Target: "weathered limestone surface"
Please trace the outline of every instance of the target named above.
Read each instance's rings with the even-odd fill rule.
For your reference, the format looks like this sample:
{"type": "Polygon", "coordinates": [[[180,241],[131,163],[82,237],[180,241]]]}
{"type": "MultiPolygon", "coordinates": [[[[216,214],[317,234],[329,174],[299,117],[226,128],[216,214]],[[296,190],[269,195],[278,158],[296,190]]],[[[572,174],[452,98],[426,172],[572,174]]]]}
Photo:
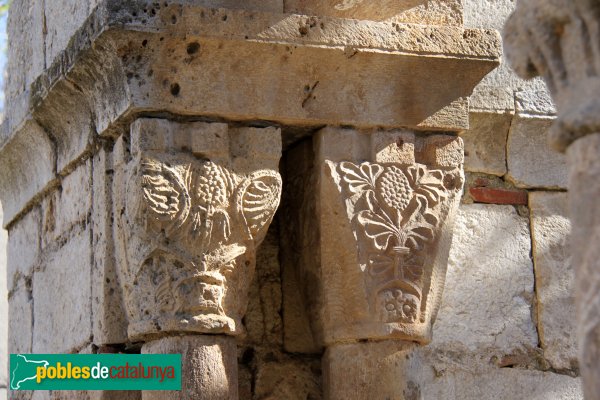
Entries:
{"type": "Polygon", "coordinates": [[[41,248],[41,231],[42,227],[40,207],[35,207],[26,214],[12,227],[8,241],[6,250],[8,265],[4,275],[7,276],[8,290],[12,290],[21,277],[31,277],[33,269],[39,260],[41,248]]]}
{"type": "Polygon", "coordinates": [[[535,348],[538,340],[533,320],[534,280],[533,265],[529,256],[531,244],[527,218],[519,216],[513,206],[503,206],[475,204],[461,206],[456,219],[454,231],[455,237],[450,255],[447,278],[441,306],[434,330],[434,340],[430,347],[444,349],[454,347],[458,350],[485,354],[488,360],[493,356],[499,357],[535,348]]]}
{"type": "Polygon", "coordinates": [[[183,396],[200,400],[238,400],[237,376],[238,372],[237,363],[237,352],[235,338],[226,336],[211,335],[168,337],[148,342],[142,347],[142,354],[182,354],[182,391],[143,391],[142,400],[178,400],[183,396]],[[193,398],[188,396],[194,394],[193,398]]]}
{"type": "Polygon", "coordinates": [[[44,262],[39,271],[35,271],[33,276],[34,324],[33,352],[42,353],[68,352],[79,349],[90,341],[92,335],[91,312],[91,290],[90,263],[92,258],[91,239],[89,227],[71,234],[64,246],[44,254],[44,262]]]}
{"type": "Polygon", "coordinates": [[[566,188],[568,173],[565,156],[554,152],[550,147],[547,140],[547,133],[554,120],[546,118],[514,117],[508,137],[507,150],[508,172],[507,178],[518,187],[527,188],[566,188]]]}
{"type": "Polygon", "coordinates": [[[567,400],[582,400],[581,385],[581,379],[552,373],[511,368],[501,368],[488,373],[476,374],[466,371],[459,371],[441,377],[430,384],[424,385],[422,392],[423,399],[466,400],[495,399],[567,400]]]}
{"type": "Polygon", "coordinates": [[[571,227],[568,215],[567,193],[532,192],[529,196],[529,202],[531,209],[531,218],[534,262],[536,274],[536,291],[538,302],[538,331],[545,358],[549,361],[553,368],[559,370],[574,369],[577,365],[576,320],[574,271],[571,262],[568,245],[571,227]]]}
{"type": "Polygon", "coordinates": [[[506,143],[511,122],[511,118],[505,114],[489,113],[470,113],[469,129],[460,134],[464,141],[465,145],[465,171],[474,172],[478,172],[501,176],[505,175],[507,171],[506,162],[506,143]]]}

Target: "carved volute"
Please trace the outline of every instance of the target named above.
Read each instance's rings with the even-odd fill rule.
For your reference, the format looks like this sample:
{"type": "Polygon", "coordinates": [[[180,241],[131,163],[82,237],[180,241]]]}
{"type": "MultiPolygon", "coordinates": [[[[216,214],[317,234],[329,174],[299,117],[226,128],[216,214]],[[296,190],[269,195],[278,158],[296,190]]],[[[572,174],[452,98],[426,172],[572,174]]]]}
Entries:
{"type": "Polygon", "coordinates": [[[281,192],[281,179],[277,170],[281,149],[279,129],[230,128],[225,124],[190,123],[181,124],[160,120],[137,120],[131,130],[131,156],[120,161],[115,182],[115,208],[120,281],[123,289],[129,322],[128,334],[132,340],[172,332],[189,332],[239,334],[242,328],[241,319],[245,312],[248,288],[254,272],[256,247],[260,244],[278,206],[281,192]]]}

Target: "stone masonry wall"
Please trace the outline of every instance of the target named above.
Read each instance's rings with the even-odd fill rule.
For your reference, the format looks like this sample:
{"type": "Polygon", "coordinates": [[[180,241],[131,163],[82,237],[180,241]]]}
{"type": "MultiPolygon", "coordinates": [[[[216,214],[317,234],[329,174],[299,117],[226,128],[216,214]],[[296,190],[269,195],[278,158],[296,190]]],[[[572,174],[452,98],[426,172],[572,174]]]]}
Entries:
{"type": "MultiPolygon", "coordinates": [[[[522,82],[503,64],[484,79],[470,98],[469,129],[459,134],[465,141],[465,191],[457,218],[445,289],[431,344],[413,354],[419,382],[404,398],[432,400],[507,399],[564,400],[582,399],[574,338],[573,278],[568,255],[569,220],[566,216],[566,170],[564,158],[548,148],[544,137],[555,112],[542,81],[522,82]]],[[[29,352],[138,352],[140,344],[127,342],[120,305],[104,301],[117,290],[111,279],[114,251],[111,247],[111,210],[106,205],[114,172],[112,162],[114,137],[95,138],[83,144],[79,156],[67,163],[57,162],[55,138],[35,129],[39,141],[37,157],[50,160],[53,175],[44,188],[8,226],[7,264],[0,255],[0,271],[5,271],[9,305],[8,317],[0,301],[0,332],[0,364],[6,365],[6,353],[29,352]],[[2,344],[3,330],[9,328],[8,352],[2,344]]],[[[322,350],[315,346],[306,330],[308,319],[303,310],[297,310],[298,284],[282,270],[282,229],[284,210],[279,210],[258,252],[256,274],[250,290],[248,311],[244,321],[247,333],[238,339],[239,391],[241,400],[317,400],[323,398],[321,363],[322,350]]],[[[6,93],[9,115],[17,122],[29,103],[30,85],[58,56],[98,3],[94,0],[25,0],[13,2],[9,19],[9,66],[6,93]]],[[[511,0],[463,0],[463,21],[466,27],[501,29],[515,2],[511,0]]],[[[81,393],[11,392],[8,398],[27,399],[114,398],[107,394],[81,393]]],[[[283,126],[284,138],[310,136],[316,129],[283,126]]],[[[6,396],[7,374],[0,367],[0,400],[6,396]]],[[[282,166],[293,148],[307,138],[284,145],[282,166]]],[[[0,134],[0,145],[13,127],[9,120],[0,134]]],[[[6,241],[0,234],[0,250],[6,241]]],[[[129,393],[130,398],[139,398],[139,393],[129,393]]],[[[273,9],[283,8],[273,2],[273,9]]]]}

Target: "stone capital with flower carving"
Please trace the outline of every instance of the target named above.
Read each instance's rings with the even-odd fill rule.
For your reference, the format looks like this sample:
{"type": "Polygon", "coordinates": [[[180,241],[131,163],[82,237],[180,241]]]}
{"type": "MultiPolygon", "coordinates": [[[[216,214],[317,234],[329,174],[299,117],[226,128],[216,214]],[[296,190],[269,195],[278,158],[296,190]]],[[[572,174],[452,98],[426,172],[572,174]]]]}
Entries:
{"type": "Polygon", "coordinates": [[[242,329],[241,320],[245,313],[249,285],[254,274],[256,248],[262,241],[279,203],[281,190],[281,180],[278,170],[281,147],[280,130],[273,128],[232,128],[220,123],[177,123],[159,119],[139,119],[132,125],[129,150],[123,138],[117,143],[114,180],[116,253],[119,264],[119,277],[129,321],[128,333],[131,340],[183,332],[238,334],[242,329]]]}
{"type": "Polygon", "coordinates": [[[355,340],[371,339],[375,340],[396,339],[426,343],[431,340],[431,327],[436,315],[444,283],[452,232],[453,217],[459,203],[463,182],[463,146],[461,138],[444,135],[422,136],[403,131],[362,133],[356,131],[327,128],[319,132],[315,141],[315,164],[313,168],[316,187],[314,212],[319,230],[318,256],[312,266],[298,266],[307,291],[305,297],[318,299],[312,303],[314,313],[313,328],[320,343],[324,345],[355,340]]]}

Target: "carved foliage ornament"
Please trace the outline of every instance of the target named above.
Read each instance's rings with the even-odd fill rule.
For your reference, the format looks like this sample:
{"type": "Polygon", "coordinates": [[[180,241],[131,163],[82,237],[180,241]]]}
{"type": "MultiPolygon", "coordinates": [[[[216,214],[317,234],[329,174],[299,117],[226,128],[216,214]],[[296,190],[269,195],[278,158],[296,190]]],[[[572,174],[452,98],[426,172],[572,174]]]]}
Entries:
{"type": "Polygon", "coordinates": [[[160,152],[146,151],[129,163],[121,181],[126,188],[117,219],[121,250],[120,271],[129,318],[129,336],[133,339],[149,335],[184,331],[238,334],[242,328],[241,319],[245,312],[248,288],[254,273],[256,247],[260,244],[279,204],[281,192],[281,179],[276,170],[262,167],[271,166],[269,162],[253,161],[253,167],[241,170],[228,160],[213,161],[183,152],[160,152]]]}
{"type": "Polygon", "coordinates": [[[343,182],[348,192],[358,197],[355,209],[355,222],[369,239],[367,272],[369,277],[369,285],[374,288],[372,303],[382,321],[412,323],[418,319],[422,299],[424,267],[421,253],[425,250],[426,244],[434,240],[440,219],[431,211],[447,194],[444,184],[444,173],[440,170],[427,170],[423,165],[415,165],[404,167],[393,165],[388,166],[366,163],[360,165],[344,162],[339,167],[343,182]]]}
{"type": "Polygon", "coordinates": [[[346,284],[356,288],[340,290],[347,296],[351,293],[353,297],[347,298],[348,307],[364,321],[365,327],[374,324],[393,325],[397,328],[368,328],[362,336],[375,337],[387,337],[383,332],[399,331],[401,336],[427,341],[429,323],[436,311],[445,273],[450,234],[444,225],[452,216],[457,206],[463,182],[461,168],[433,168],[417,163],[411,165],[343,162],[339,164],[328,162],[333,177],[342,195],[357,247],[362,283],[353,278],[352,266],[346,266],[346,284]],[[361,311],[360,300],[364,295],[368,312],[361,311]],[[442,283],[433,281],[441,277],[442,283]]]}

